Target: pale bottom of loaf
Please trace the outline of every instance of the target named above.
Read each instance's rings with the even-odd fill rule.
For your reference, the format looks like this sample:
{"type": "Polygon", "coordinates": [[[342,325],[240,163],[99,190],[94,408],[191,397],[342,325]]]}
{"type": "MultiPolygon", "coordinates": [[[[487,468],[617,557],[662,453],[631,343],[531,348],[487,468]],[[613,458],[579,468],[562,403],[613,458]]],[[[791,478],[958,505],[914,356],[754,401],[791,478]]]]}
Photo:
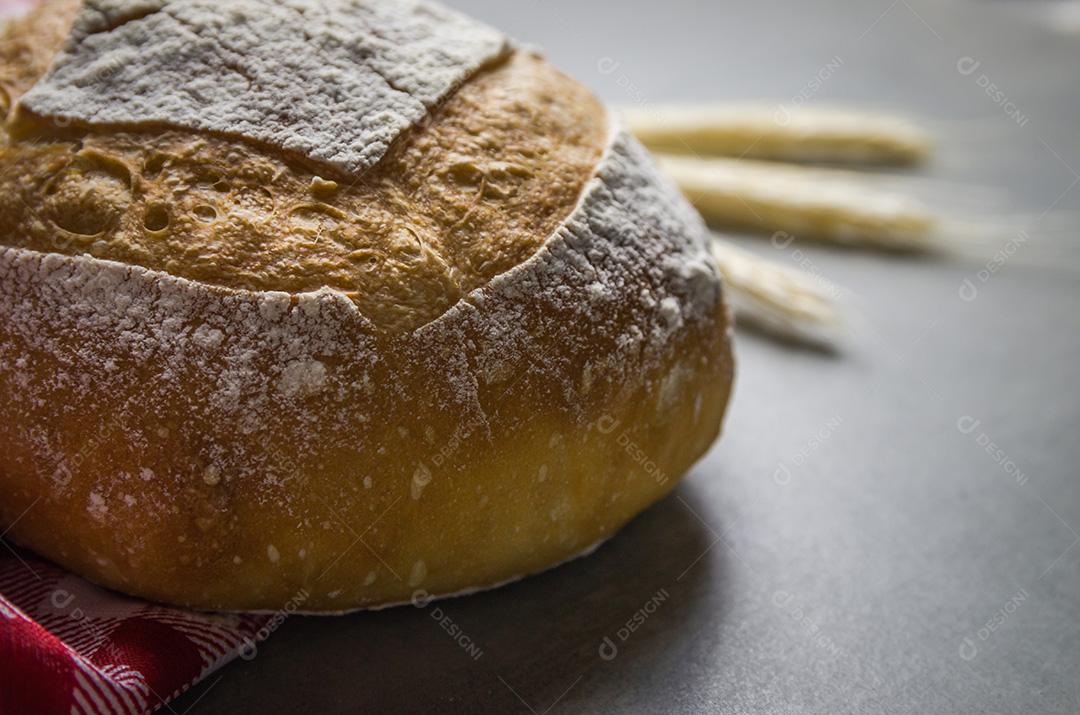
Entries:
{"type": "MultiPolygon", "coordinates": [[[[389,603],[349,608],[338,611],[308,611],[300,609],[290,611],[290,615],[311,616],[341,616],[364,612],[374,612],[406,606],[426,607],[430,603],[468,596],[488,591],[492,591],[547,572],[574,561],[590,556],[615,536],[609,535],[562,561],[533,572],[510,577],[498,583],[461,589],[455,592],[436,594],[430,594],[420,588],[411,599],[389,603]]],[[[281,609],[273,610],[239,611],[223,611],[229,613],[264,615],[271,615],[279,613],[281,609]]]]}

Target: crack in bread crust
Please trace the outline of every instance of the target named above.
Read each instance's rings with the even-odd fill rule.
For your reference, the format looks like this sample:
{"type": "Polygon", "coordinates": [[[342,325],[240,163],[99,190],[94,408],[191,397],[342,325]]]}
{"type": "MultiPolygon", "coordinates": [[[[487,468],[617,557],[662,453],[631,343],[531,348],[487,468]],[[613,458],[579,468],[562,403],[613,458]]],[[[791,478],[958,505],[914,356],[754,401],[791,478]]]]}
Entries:
{"type": "MultiPolygon", "coordinates": [[[[0,244],[69,255],[88,254],[218,286],[259,291],[309,292],[326,287],[345,293],[376,326],[391,331],[408,331],[435,319],[465,295],[531,256],[572,212],[602,152],[607,130],[607,115],[593,96],[535,55],[518,51],[501,64],[481,71],[400,140],[374,169],[348,180],[251,143],[180,130],[133,131],[120,128],[77,132],[38,121],[33,139],[8,139],[0,150],[0,224],[11,228],[0,244]]],[[[72,10],[67,2],[22,21],[10,30],[16,38],[42,37],[40,43],[9,43],[3,48],[56,47],[56,14],[72,10]]],[[[0,78],[16,98],[31,85],[22,53],[0,56],[0,78]]]]}

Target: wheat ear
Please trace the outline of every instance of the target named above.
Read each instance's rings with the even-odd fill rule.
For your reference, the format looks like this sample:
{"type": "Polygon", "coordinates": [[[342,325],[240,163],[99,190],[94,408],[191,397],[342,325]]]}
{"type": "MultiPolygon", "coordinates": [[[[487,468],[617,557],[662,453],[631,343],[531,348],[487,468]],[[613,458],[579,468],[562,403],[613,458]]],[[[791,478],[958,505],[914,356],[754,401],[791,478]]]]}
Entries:
{"type": "Polygon", "coordinates": [[[770,262],[720,239],[713,239],[711,249],[727,288],[727,294],[738,320],[746,321],[789,336],[800,338],[811,337],[816,339],[835,330],[841,324],[836,302],[840,289],[819,277],[770,262]]]}
{"type": "Polygon", "coordinates": [[[734,226],[856,245],[866,245],[910,250],[932,248],[938,221],[919,201],[897,194],[873,189],[851,179],[844,172],[733,159],[700,159],[659,155],[659,164],[712,225],[734,226]]]}
{"type": "Polygon", "coordinates": [[[902,118],[853,110],[805,107],[788,109],[782,106],[712,104],[708,105],[654,105],[622,109],[622,113],[631,131],[649,148],[665,152],[775,159],[802,162],[824,162],[890,164],[912,164],[925,159],[930,153],[933,143],[931,136],[919,126],[902,118]]]}

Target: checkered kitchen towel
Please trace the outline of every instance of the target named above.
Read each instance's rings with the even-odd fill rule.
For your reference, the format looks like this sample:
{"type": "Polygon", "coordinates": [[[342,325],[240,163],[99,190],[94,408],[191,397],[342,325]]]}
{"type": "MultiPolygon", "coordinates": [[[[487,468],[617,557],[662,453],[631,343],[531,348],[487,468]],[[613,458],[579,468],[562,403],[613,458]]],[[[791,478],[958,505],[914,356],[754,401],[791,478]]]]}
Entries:
{"type": "Polygon", "coordinates": [[[0,550],[0,715],[141,714],[151,712],[236,657],[254,653],[256,643],[276,626],[273,616],[215,615],[165,607],[109,592],[5,542],[0,550]]]}

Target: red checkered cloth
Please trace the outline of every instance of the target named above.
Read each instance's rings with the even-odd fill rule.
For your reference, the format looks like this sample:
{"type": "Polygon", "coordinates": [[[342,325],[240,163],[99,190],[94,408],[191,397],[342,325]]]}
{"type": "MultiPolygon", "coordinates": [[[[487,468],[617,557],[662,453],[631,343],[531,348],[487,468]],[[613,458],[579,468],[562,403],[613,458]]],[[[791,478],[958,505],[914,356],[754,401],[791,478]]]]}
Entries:
{"type": "Polygon", "coordinates": [[[8,547],[0,556],[0,715],[40,714],[137,715],[152,712],[236,657],[254,653],[257,641],[268,634],[273,616],[217,615],[164,607],[102,589],[28,553],[8,547]]]}

